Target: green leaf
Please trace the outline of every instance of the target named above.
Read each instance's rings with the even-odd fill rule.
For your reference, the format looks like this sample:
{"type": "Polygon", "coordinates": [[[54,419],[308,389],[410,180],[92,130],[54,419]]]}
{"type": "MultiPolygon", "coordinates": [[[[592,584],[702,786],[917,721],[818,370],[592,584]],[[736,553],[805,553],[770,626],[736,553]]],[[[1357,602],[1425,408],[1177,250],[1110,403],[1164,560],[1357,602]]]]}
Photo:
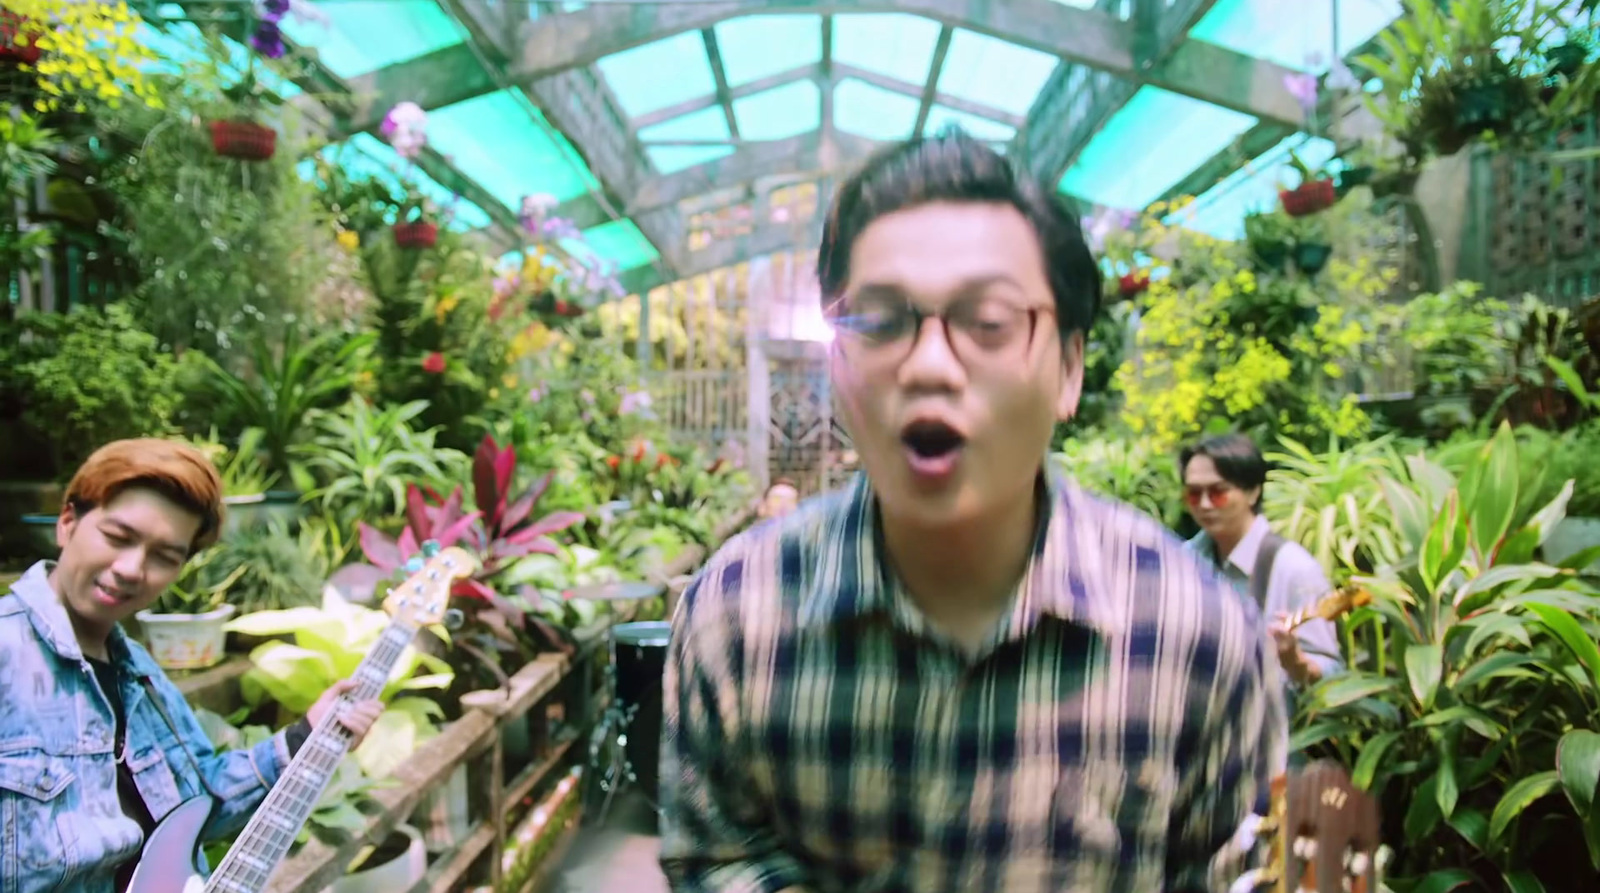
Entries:
{"type": "Polygon", "coordinates": [[[1408,550],[1414,552],[1420,550],[1428,531],[1428,509],[1417,492],[1386,475],[1379,478],[1379,483],[1397,528],[1405,540],[1408,550]]]}
{"type": "Polygon", "coordinates": [[[1408,681],[1412,695],[1425,711],[1431,709],[1442,675],[1442,654],[1440,646],[1435,644],[1413,644],[1405,651],[1404,660],[1408,681]]]}
{"type": "Polygon", "coordinates": [[[1581,571],[1600,560],[1600,545],[1595,545],[1580,550],[1570,555],[1559,563],[1558,567],[1567,570],[1581,571]]]}
{"type": "Polygon", "coordinates": [[[1504,672],[1535,663],[1535,659],[1528,655],[1507,651],[1494,653],[1473,664],[1460,674],[1453,685],[1460,689],[1470,688],[1489,679],[1500,677],[1504,672]]]}
{"type": "Polygon", "coordinates": [[[1478,884],[1478,878],[1467,870],[1452,868],[1432,872],[1426,876],[1412,889],[1410,893],[1448,893],[1461,888],[1478,884]]]}
{"type": "Polygon", "coordinates": [[[1589,730],[1579,729],[1566,733],[1559,742],[1557,752],[1557,765],[1561,784],[1579,816],[1586,819],[1595,815],[1594,809],[1597,792],[1600,787],[1600,733],[1589,730]]]}
{"type": "Polygon", "coordinates": [[[1545,887],[1531,871],[1523,869],[1505,873],[1503,877],[1510,893],[1545,893],[1545,887]]]}
{"type": "Polygon", "coordinates": [[[1419,556],[1419,571],[1428,594],[1437,592],[1439,586],[1459,565],[1466,549],[1465,522],[1456,491],[1451,491],[1446,497],[1443,507],[1431,525],[1419,556]]]}
{"type": "Polygon", "coordinates": [[[1352,783],[1361,790],[1372,790],[1376,772],[1389,748],[1400,739],[1403,733],[1398,731],[1390,731],[1374,736],[1361,748],[1352,773],[1352,783]]]}
{"type": "Polygon", "coordinates": [[[1455,830],[1476,850],[1481,852],[1486,848],[1488,839],[1488,818],[1482,811],[1469,808],[1463,808],[1452,815],[1447,823],[1455,830]]]}
{"type": "Polygon", "coordinates": [[[1492,567],[1475,577],[1455,592],[1454,601],[1458,614],[1463,616],[1473,613],[1493,601],[1503,587],[1517,583],[1528,583],[1546,578],[1557,572],[1552,566],[1536,563],[1517,563],[1492,567]]]}
{"type": "Polygon", "coordinates": [[[1532,803],[1554,791],[1559,783],[1558,773],[1552,770],[1527,776],[1512,784],[1496,806],[1491,816],[1489,829],[1491,841],[1500,841],[1513,822],[1532,803]]]}
{"type": "Polygon", "coordinates": [[[1347,705],[1397,688],[1399,683],[1396,679],[1367,673],[1353,672],[1340,675],[1317,685],[1313,690],[1313,701],[1325,709],[1331,709],[1347,705]]]}
{"type": "Polygon", "coordinates": [[[1435,776],[1435,798],[1442,817],[1448,820],[1453,813],[1459,799],[1460,790],[1455,771],[1453,748],[1449,742],[1454,736],[1444,736],[1439,745],[1438,750],[1440,764],[1435,776]]]}
{"type": "Polygon", "coordinates": [[[1417,722],[1418,727],[1449,727],[1461,725],[1490,740],[1497,740],[1504,732],[1503,727],[1482,711],[1474,707],[1459,705],[1423,715],[1417,722]]]}
{"type": "Polygon", "coordinates": [[[1600,691],[1600,648],[1572,615],[1565,609],[1550,604],[1530,603],[1526,607],[1540,619],[1562,642],[1588,672],[1588,679],[1593,691],[1600,691]]]}
{"type": "Polygon", "coordinates": [[[1566,516],[1566,510],[1574,491],[1574,480],[1568,480],[1556,497],[1534,514],[1524,529],[1535,530],[1538,544],[1542,545],[1555,528],[1566,516]]]}
{"type": "Polygon", "coordinates": [[[1477,471],[1478,483],[1468,508],[1469,530],[1480,555],[1490,556],[1510,528],[1515,513],[1520,475],[1518,467],[1516,442],[1509,421],[1503,423],[1480,455],[1480,462],[1473,465],[1477,471]]]}
{"type": "Polygon", "coordinates": [[[1437,827],[1442,819],[1439,809],[1437,790],[1437,777],[1435,773],[1417,786],[1404,818],[1403,827],[1407,844],[1416,844],[1426,839],[1437,827]]]}

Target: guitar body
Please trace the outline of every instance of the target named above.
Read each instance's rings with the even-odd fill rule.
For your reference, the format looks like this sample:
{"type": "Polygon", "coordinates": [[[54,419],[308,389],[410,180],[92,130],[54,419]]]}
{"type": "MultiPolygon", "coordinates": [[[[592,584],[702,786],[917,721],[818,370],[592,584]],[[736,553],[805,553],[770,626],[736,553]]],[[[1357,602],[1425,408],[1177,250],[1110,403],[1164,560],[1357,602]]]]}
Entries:
{"type": "Polygon", "coordinates": [[[199,893],[205,886],[197,865],[202,830],[213,812],[213,803],[210,797],[200,796],[183,802],[163,819],[151,833],[143,848],[138,866],[131,879],[127,893],[199,893]]]}

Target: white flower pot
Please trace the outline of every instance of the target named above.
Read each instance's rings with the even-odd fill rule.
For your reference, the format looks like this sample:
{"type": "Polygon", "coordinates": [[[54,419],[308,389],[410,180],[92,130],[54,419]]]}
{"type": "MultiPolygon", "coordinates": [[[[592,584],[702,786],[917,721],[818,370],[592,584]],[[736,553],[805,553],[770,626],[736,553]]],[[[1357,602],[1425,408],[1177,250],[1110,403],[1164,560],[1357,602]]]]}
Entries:
{"type": "Polygon", "coordinates": [[[428,863],[426,850],[421,834],[413,827],[402,824],[394,828],[385,844],[394,844],[399,837],[409,842],[404,850],[383,862],[375,864],[370,858],[360,870],[346,875],[323,889],[322,893],[392,893],[409,889],[426,874],[428,863]]]}
{"type": "Polygon", "coordinates": [[[229,604],[204,614],[167,614],[142,611],[135,615],[140,624],[152,655],[163,669],[200,669],[217,665],[225,655],[226,632],[224,626],[236,611],[236,606],[229,604]]]}

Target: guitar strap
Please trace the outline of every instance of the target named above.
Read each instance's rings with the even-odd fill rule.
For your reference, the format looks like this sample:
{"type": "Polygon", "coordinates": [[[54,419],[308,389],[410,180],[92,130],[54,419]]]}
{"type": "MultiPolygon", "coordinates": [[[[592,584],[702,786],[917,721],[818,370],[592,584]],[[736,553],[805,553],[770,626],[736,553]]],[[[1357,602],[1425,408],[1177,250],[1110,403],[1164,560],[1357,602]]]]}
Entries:
{"type": "Polygon", "coordinates": [[[1286,542],[1284,538],[1268,530],[1260,544],[1250,579],[1250,592],[1259,609],[1265,613],[1271,573],[1277,554],[1286,542]]]}

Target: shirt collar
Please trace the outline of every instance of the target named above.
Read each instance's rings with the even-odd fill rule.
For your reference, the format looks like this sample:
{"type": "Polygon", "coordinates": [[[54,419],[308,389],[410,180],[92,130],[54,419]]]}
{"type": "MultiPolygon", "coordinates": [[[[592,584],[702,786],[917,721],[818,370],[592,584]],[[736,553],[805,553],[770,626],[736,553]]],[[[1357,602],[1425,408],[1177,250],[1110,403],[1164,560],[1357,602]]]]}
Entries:
{"type": "MultiPolygon", "coordinates": [[[[38,561],[14,583],[11,590],[21,601],[37,634],[57,655],[66,660],[83,660],[84,656],[66,610],[48,578],[57,563],[52,561],[38,561]]],[[[135,675],[150,676],[158,669],[152,662],[142,659],[141,651],[129,647],[129,640],[121,626],[113,626],[107,645],[114,661],[127,664],[135,675]]]]}
{"type": "MultiPolygon", "coordinates": [[[[1256,514],[1245,534],[1229,554],[1225,563],[1248,575],[1253,573],[1256,559],[1262,544],[1271,526],[1263,515],[1256,514]]],[[[1194,538],[1200,552],[1216,563],[1216,542],[1207,532],[1203,531],[1194,538]]]]}
{"type": "MultiPolygon", "coordinates": [[[[1047,494],[1032,557],[1025,573],[1013,614],[1013,629],[1033,616],[1048,614],[1111,636],[1126,629],[1128,606],[1113,598],[1106,584],[1098,520],[1109,520],[1105,505],[1083,493],[1066,475],[1050,467],[1043,476],[1047,494]]],[[[884,557],[876,498],[864,473],[857,473],[821,531],[822,544],[802,612],[801,623],[826,625],[893,611],[898,587],[884,557]]]]}

